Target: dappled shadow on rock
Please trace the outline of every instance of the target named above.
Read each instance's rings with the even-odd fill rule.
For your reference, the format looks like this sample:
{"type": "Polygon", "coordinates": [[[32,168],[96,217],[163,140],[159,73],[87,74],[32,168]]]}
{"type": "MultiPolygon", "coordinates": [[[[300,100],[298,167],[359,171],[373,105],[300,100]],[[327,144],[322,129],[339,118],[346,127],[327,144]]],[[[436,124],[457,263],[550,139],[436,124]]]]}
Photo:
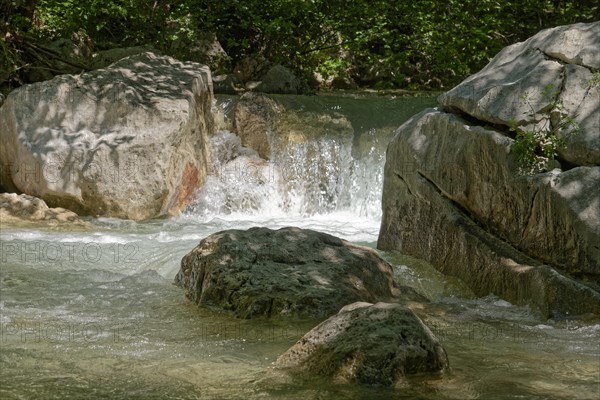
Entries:
{"type": "Polygon", "coordinates": [[[0,226],[4,229],[11,227],[28,227],[32,226],[50,228],[63,228],[79,230],[82,229],[91,229],[91,224],[81,219],[74,213],[63,208],[49,208],[43,200],[32,196],[22,194],[18,195],[14,193],[0,193],[0,226]]]}
{"type": "Polygon", "coordinates": [[[232,230],[216,233],[202,240],[199,245],[182,259],[181,268],[175,280],[176,284],[184,288],[187,297],[199,305],[229,310],[239,317],[248,318],[256,316],[300,316],[325,318],[336,313],[342,306],[357,301],[377,302],[395,298],[401,293],[393,281],[392,267],[380,257],[375,250],[355,245],[333,236],[311,230],[295,228],[283,228],[275,231],[265,228],[252,228],[246,231],[232,230]]]}
{"type": "Polygon", "coordinates": [[[576,136],[559,133],[568,145],[559,151],[561,157],[574,164],[591,166],[600,164],[600,120],[598,113],[600,86],[594,74],[600,67],[600,22],[585,24],[576,24],[544,30],[525,41],[506,47],[484,68],[438,98],[445,110],[458,111],[478,120],[480,124],[496,124],[508,130],[512,119],[520,128],[540,123],[540,116],[558,99],[564,108],[560,111],[572,116],[582,129],[576,136]]]}
{"type": "Polygon", "coordinates": [[[105,68],[77,75],[61,75],[49,81],[24,86],[10,93],[0,110],[0,186],[11,191],[26,193],[42,198],[52,206],[65,207],[82,214],[139,220],[179,212],[191,199],[191,193],[205,181],[208,163],[207,136],[213,131],[211,77],[208,68],[196,63],[180,62],[172,58],[151,53],[142,53],[125,58],[105,68]]]}
{"type": "MultiPolygon", "coordinates": [[[[600,136],[597,116],[599,112],[598,92],[600,85],[589,80],[600,65],[598,53],[600,23],[577,24],[543,31],[526,41],[505,48],[485,68],[438,98],[444,109],[429,109],[415,116],[398,129],[388,148],[384,177],[382,224],[377,247],[384,250],[396,250],[429,261],[441,272],[462,279],[479,296],[494,294],[514,304],[533,306],[546,318],[564,315],[600,314],[600,172],[600,136]],[[583,131],[566,141],[566,148],[559,153],[560,162],[538,173],[523,174],[519,167],[516,142],[508,129],[510,119],[524,129],[537,123],[550,107],[557,102],[565,107],[559,111],[571,115],[583,131]]],[[[547,119],[556,119],[556,115],[545,115],[547,119]]]]}
{"type": "Polygon", "coordinates": [[[344,307],[338,313],[320,324],[305,335],[293,346],[280,356],[275,364],[277,367],[298,370],[331,378],[336,383],[354,382],[374,385],[395,386],[404,375],[441,372],[449,368],[447,353],[433,334],[411,310],[398,304],[379,303],[373,304],[357,302],[344,307]]]}

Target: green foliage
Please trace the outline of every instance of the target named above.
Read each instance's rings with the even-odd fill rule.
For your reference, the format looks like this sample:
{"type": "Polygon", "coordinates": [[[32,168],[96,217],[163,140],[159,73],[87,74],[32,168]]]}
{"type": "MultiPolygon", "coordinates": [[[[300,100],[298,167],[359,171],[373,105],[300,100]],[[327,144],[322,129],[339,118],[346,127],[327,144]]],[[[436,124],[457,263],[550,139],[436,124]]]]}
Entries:
{"type": "Polygon", "coordinates": [[[587,84],[588,88],[591,88],[598,84],[600,84],[600,71],[596,71],[590,79],[590,80],[587,81],[587,84]]]}
{"type": "Polygon", "coordinates": [[[512,147],[512,151],[516,159],[521,174],[534,174],[548,170],[560,151],[565,148],[566,144],[565,138],[579,133],[581,129],[575,119],[567,113],[559,96],[559,92],[552,83],[543,88],[540,94],[541,98],[550,101],[549,106],[542,111],[536,111],[533,106],[534,98],[527,92],[521,96],[521,103],[529,108],[528,114],[531,125],[524,129],[518,126],[517,120],[513,119],[509,122],[511,130],[517,134],[512,147]]]}
{"type": "Polygon", "coordinates": [[[323,58],[323,61],[319,64],[317,68],[317,72],[321,73],[326,79],[332,77],[343,76],[345,72],[349,67],[349,63],[345,60],[340,58],[334,57],[323,58]]]}
{"type": "Polygon", "coordinates": [[[101,46],[110,44],[123,46],[143,44],[147,44],[159,46],[167,43],[168,37],[167,31],[172,2],[167,0],[157,0],[152,2],[145,0],[115,0],[111,1],[95,0],[38,0],[37,13],[40,22],[40,26],[36,33],[48,37],[69,37],[72,32],[85,32],[93,41],[101,46]]]}
{"type": "Polygon", "coordinates": [[[189,49],[208,32],[215,33],[234,64],[247,56],[285,65],[304,75],[320,72],[324,75],[350,77],[362,85],[415,88],[441,88],[455,84],[482,67],[504,46],[527,38],[541,29],[558,25],[600,19],[598,0],[479,0],[475,1],[447,0],[396,1],[382,0],[84,0],[11,0],[7,6],[0,5],[0,17],[4,31],[29,34],[43,40],[71,36],[75,31],[90,39],[98,49],[120,46],[151,45],[168,54],[185,57],[178,49],[189,49]]]}

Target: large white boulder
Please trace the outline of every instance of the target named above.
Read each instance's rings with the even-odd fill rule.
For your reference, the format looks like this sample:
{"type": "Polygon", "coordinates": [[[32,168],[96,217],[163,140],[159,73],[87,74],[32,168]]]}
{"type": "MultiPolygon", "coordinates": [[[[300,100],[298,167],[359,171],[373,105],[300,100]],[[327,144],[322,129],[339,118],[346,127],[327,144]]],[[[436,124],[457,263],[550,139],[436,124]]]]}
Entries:
{"type": "Polygon", "coordinates": [[[178,61],[169,57],[143,53],[122,59],[106,68],[78,75],[61,75],[49,81],[24,86],[10,93],[0,109],[0,188],[25,193],[41,198],[51,206],[65,207],[78,213],[140,220],[175,213],[188,204],[195,190],[205,181],[208,160],[207,135],[213,130],[211,74],[208,68],[196,63],[178,61]]]}
{"type": "Polygon", "coordinates": [[[578,165],[600,165],[600,83],[594,77],[594,72],[600,70],[600,21],[595,23],[564,26],[542,31],[526,41],[506,47],[482,70],[466,79],[456,87],[439,97],[440,104],[446,109],[460,112],[486,123],[508,126],[511,119],[515,119],[520,126],[531,125],[558,98],[562,103],[567,114],[573,116],[582,129],[578,135],[565,137],[568,146],[559,154],[566,160],[578,165]],[[550,85],[552,89],[544,96],[544,89],[550,85]],[[524,96],[530,100],[524,102],[524,96]],[[532,116],[532,109],[537,116],[532,116]]]}
{"type": "Polygon", "coordinates": [[[600,111],[598,86],[589,85],[586,79],[600,65],[599,54],[590,50],[599,47],[600,23],[580,24],[543,31],[527,41],[504,49],[487,67],[439,98],[443,108],[425,110],[401,126],[388,147],[383,190],[383,216],[378,247],[385,250],[394,249],[428,260],[442,272],[462,278],[479,296],[492,293],[516,304],[531,304],[547,316],[591,313],[600,314],[600,164],[598,118],[600,111]],[[567,110],[577,108],[577,116],[582,132],[570,141],[560,161],[563,167],[529,176],[520,174],[513,152],[513,141],[508,121],[513,117],[522,124],[533,124],[526,106],[542,111],[550,104],[540,96],[525,106],[520,99],[524,94],[552,82],[558,82],[556,96],[560,96],[567,110]]]}

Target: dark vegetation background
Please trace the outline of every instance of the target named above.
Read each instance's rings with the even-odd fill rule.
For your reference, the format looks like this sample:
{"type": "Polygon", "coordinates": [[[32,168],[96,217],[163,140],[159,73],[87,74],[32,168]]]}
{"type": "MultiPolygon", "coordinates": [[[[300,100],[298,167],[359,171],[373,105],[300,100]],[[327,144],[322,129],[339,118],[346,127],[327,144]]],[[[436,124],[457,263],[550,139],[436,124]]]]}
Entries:
{"type": "MultiPolygon", "coordinates": [[[[60,38],[83,43],[93,51],[120,47],[146,45],[183,60],[193,58],[189,52],[199,40],[215,34],[228,56],[211,66],[216,74],[229,72],[245,60],[269,64],[277,63],[288,67],[312,85],[319,85],[314,73],[319,73],[323,80],[334,78],[350,80],[362,87],[420,89],[443,89],[453,85],[484,66],[502,47],[525,39],[541,29],[576,22],[588,22],[600,19],[600,0],[515,0],[511,1],[469,0],[212,0],[0,0],[0,86],[3,92],[36,79],[31,69],[44,69],[53,74],[64,72],[58,63],[42,62],[57,55],[47,45],[60,38]]],[[[65,68],[91,68],[86,63],[69,60],[65,68]]]]}

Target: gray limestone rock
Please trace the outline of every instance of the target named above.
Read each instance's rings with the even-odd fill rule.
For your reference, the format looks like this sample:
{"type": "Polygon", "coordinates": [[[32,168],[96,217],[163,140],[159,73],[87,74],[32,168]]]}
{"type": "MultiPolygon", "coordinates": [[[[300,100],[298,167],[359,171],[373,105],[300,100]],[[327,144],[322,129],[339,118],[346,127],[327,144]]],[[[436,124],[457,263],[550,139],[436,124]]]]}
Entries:
{"type": "Polygon", "coordinates": [[[207,135],[213,130],[211,77],[209,69],[195,63],[183,63],[169,57],[143,53],[123,59],[107,68],[77,75],[62,75],[48,81],[22,87],[10,93],[0,109],[0,186],[6,190],[26,193],[41,198],[51,206],[65,207],[81,214],[140,220],[178,212],[189,203],[194,192],[205,180],[208,161],[207,135]]]}

